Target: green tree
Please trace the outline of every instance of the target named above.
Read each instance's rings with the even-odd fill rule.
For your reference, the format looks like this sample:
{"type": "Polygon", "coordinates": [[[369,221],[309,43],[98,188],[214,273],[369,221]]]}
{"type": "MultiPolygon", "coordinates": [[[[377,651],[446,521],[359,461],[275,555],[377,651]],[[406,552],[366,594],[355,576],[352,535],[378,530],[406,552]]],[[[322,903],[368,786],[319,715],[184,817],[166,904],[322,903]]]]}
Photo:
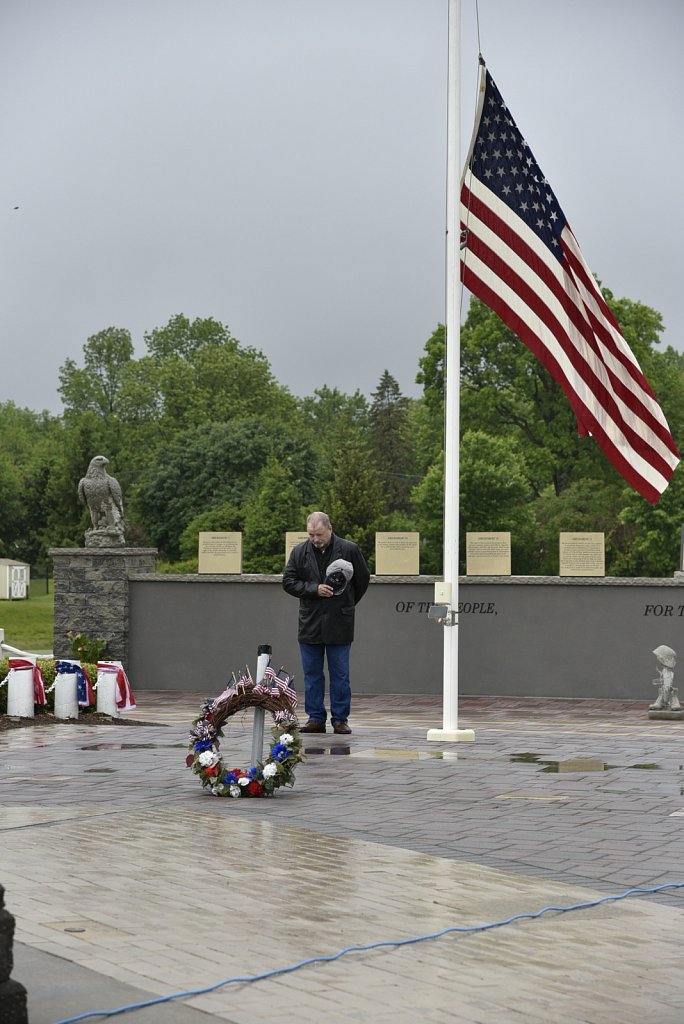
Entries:
{"type": "Polygon", "coordinates": [[[244,571],[254,573],[279,573],[283,571],[285,562],[285,532],[297,528],[304,518],[301,492],[279,460],[271,457],[260,473],[256,486],[244,509],[244,538],[243,561],[244,571]]]}
{"type": "Polygon", "coordinates": [[[326,385],[315,390],[313,395],[300,399],[299,406],[302,428],[308,432],[312,443],[319,453],[319,474],[318,482],[322,486],[332,478],[332,469],[336,454],[351,438],[362,439],[365,435],[368,416],[368,402],[358,390],[352,395],[348,395],[335,388],[331,388],[326,385]]]}
{"type": "Polygon", "coordinates": [[[445,448],[445,380],[446,334],[444,325],[439,324],[425,344],[424,354],[419,360],[419,370],[415,381],[423,386],[422,399],[412,405],[409,415],[419,472],[424,474],[440,457],[445,448]]]}
{"type": "Polygon", "coordinates": [[[0,405],[0,495],[0,553],[5,557],[15,558],[33,563],[45,561],[47,542],[45,532],[45,523],[49,505],[48,494],[48,482],[51,470],[60,450],[61,426],[59,420],[46,413],[38,413],[17,407],[12,401],[0,405]]]}
{"type": "MultiPolygon", "coordinates": [[[[237,476],[248,491],[274,445],[284,457],[295,457],[298,440],[306,431],[294,397],[274,380],[268,362],[257,350],[241,346],[226,326],[210,318],[190,320],[180,313],[163,326],[146,333],[148,355],[135,360],[129,333],[112,327],[90,338],[84,347],[83,368],[68,359],[61,371],[61,387],[70,451],[64,451],[53,468],[49,485],[53,500],[49,533],[71,536],[80,534],[81,510],[74,506],[71,491],[95,453],[105,454],[117,468],[117,476],[124,491],[127,533],[141,541],[149,536],[170,557],[177,558],[180,533],[191,518],[209,505],[238,498],[222,491],[209,472],[209,489],[189,500],[191,479],[181,494],[167,494],[160,465],[171,449],[175,459],[185,441],[174,447],[174,440],[191,432],[229,422],[252,422],[252,428],[245,428],[246,452],[255,454],[256,461],[237,476]],[[255,423],[263,422],[264,449],[259,453],[251,446],[255,423]],[[168,528],[164,524],[164,508],[171,510],[168,528]],[[163,498],[154,496],[156,486],[163,498]]],[[[199,464],[198,479],[203,479],[201,452],[194,452],[196,459],[189,471],[178,466],[179,476],[192,476],[199,464]]],[[[317,469],[317,458],[313,454],[308,467],[309,475],[317,469]]],[[[223,461],[212,452],[210,461],[220,466],[223,461]]],[[[244,461],[233,451],[231,461],[244,461]]]]}
{"type": "Polygon", "coordinates": [[[444,494],[444,459],[442,454],[428,469],[423,479],[412,491],[412,505],[417,529],[420,534],[420,569],[423,574],[441,575],[443,571],[444,494]]]}
{"type": "Polygon", "coordinates": [[[60,385],[58,389],[67,412],[80,412],[86,409],[93,409],[99,416],[106,417],[117,412],[118,401],[126,369],[133,357],[133,346],[129,330],[110,327],[89,338],[83,347],[84,365],[80,369],[72,358],[68,358],[60,369],[59,374],[60,385]]]}
{"type": "Polygon", "coordinates": [[[136,382],[137,394],[145,396],[145,408],[157,408],[162,429],[167,437],[172,433],[213,422],[220,422],[260,415],[285,422],[296,414],[297,403],[289,391],[275,381],[266,358],[256,349],[240,345],[239,341],[231,336],[228,327],[210,319],[197,319],[191,322],[180,314],[171,319],[168,324],[145,335],[149,356],[141,367],[136,382]]]}
{"type": "Polygon", "coordinates": [[[386,513],[409,510],[411,490],[419,478],[416,474],[416,462],[409,417],[410,401],[401,393],[397,380],[385,369],[376,391],[372,393],[372,402],[368,415],[368,441],[374,464],[384,492],[386,513]]]}
{"type": "Polygon", "coordinates": [[[671,577],[674,571],[680,568],[680,551],[682,527],[684,523],[684,475],[680,466],[656,506],[649,504],[634,491],[623,489],[623,504],[618,518],[627,533],[630,542],[622,545],[616,555],[616,575],[639,576],[671,577]]]}
{"type": "Polygon", "coordinates": [[[197,318],[193,321],[182,314],[175,314],[164,327],[154,329],[145,333],[144,337],[149,355],[159,365],[170,359],[180,358],[188,360],[205,345],[227,345],[237,349],[239,343],[232,336],[228,327],[212,318],[197,318]]]}
{"type": "Polygon", "coordinates": [[[312,497],[317,458],[309,443],[293,434],[283,432],[277,424],[264,419],[253,418],[196,427],[177,435],[156,449],[154,465],[149,466],[144,476],[132,492],[132,508],[151,541],[171,560],[178,559],[181,535],[193,518],[203,512],[228,503],[242,508],[249,499],[261,471],[271,457],[276,458],[286,470],[307,501],[312,497]]]}
{"type": "MultiPolygon", "coordinates": [[[[461,440],[459,474],[459,537],[460,571],[465,572],[466,532],[511,531],[512,558],[517,572],[528,573],[533,560],[535,535],[529,488],[523,460],[511,451],[504,439],[492,437],[480,431],[468,431],[461,440]]],[[[434,462],[419,485],[413,489],[412,499],[416,525],[421,537],[421,572],[440,575],[443,571],[444,487],[444,456],[434,462]]]]}
{"type": "Polygon", "coordinates": [[[22,548],[22,535],[24,523],[24,504],[26,500],[21,474],[15,463],[9,459],[6,453],[0,451],[0,489],[4,499],[0,503],[0,552],[3,557],[17,558],[22,548]]]}
{"type": "Polygon", "coordinates": [[[534,503],[531,509],[536,523],[535,532],[538,539],[536,558],[526,571],[530,574],[557,575],[559,571],[559,533],[564,532],[601,532],[605,534],[606,575],[620,575],[625,565],[625,554],[631,562],[630,552],[636,531],[621,521],[620,514],[628,487],[621,481],[597,486],[596,481],[589,478],[572,482],[560,495],[556,495],[551,485],[534,503]]]}
{"type": "Polygon", "coordinates": [[[461,570],[465,572],[466,532],[510,531],[513,571],[519,574],[530,573],[535,531],[530,501],[531,497],[524,459],[502,438],[493,437],[481,431],[467,431],[463,436],[460,447],[459,521],[460,533],[459,543],[461,570]]]}
{"type": "Polygon", "coordinates": [[[416,382],[423,385],[423,397],[426,405],[436,413],[439,421],[443,420],[446,379],[445,374],[446,352],[446,329],[443,324],[439,324],[424,346],[424,354],[419,360],[419,370],[416,377],[416,382]]]}
{"type": "MultiPolygon", "coordinates": [[[[78,367],[73,359],[67,359],[60,370],[60,392],[64,408],[63,419],[68,443],[73,449],[72,453],[64,453],[61,462],[66,473],[73,473],[74,455],[83,466],[76,478],[76,483],[95,454],[105,454],[117,468],[117,476],[125,494],[140,470],[158,438],[156,408],[148,395],[144,414],[140,407],[138,360],[133,358],[133,344],[128,330],[110,327],[90,337],[83,347],[83,365],[78,367]]],[[[58,465],[55,469],[57,477],[53,490],[63,494],[73,485],[73,477],[61,476],[58,465]]]]}
{"type": "Polygon", "coordinates": [[[384,511],[383,494],[367,447],[360,438],[352,437],[339,448],[334,458],[331,479],[324,487],[321,506],[330,517],[335,533],[358,544],[370,565],[374,565],[374,533],[382,527],[384,511]]]}

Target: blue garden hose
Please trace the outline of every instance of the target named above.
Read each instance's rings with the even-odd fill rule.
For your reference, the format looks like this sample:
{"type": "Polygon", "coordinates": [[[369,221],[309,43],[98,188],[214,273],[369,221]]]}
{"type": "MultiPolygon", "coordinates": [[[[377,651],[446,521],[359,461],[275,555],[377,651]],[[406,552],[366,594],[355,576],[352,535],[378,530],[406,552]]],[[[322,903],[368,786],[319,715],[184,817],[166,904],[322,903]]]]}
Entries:
{"type": "Polygon", "coordinates": [[[517,914],[502,920],[476,926],[452,926],[433,933],[406,939],[386,940],[364,945],[352,945],[330,955],[322,955],[305,959],[295,964],[271,970],[255,975],[228,978],[208,986],[196,989],[186,990],[109,1010],[89,1011],[74,1017],[64,1018],[52,1024],[70,1024],[96,1017],[112,1017],[131,1011],[212,992],[230,984],[251,983],[290,973],[312,964],[333,962],[350,953],[367,951],[390,946],[399,947],[435,939],[454,933],[466,934],[480,932],[504,926],[520,920],[535,919],[551,911],[562,913],[595,907],[607,902],[613,902],[637,895],[655,894],[668,889],[684,888],[684,882],[675,882],[649,888],[633,888],[619,894],[606,896],[595,900],[582,902],[567,906],[548,906],[536,912],[517,914]]]}

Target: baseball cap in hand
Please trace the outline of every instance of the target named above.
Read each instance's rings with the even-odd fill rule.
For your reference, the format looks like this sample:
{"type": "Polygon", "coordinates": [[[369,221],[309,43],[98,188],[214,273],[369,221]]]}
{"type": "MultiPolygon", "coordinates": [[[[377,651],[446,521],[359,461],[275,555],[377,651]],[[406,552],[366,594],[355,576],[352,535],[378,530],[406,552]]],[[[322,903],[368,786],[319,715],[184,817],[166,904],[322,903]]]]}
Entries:
{"type": "Polygon", "coordinates": [[[354,571],[351,563],[343,559],[337,559],[329,564],[326,577],[324,582],[333,588],[333,596],[339,596],[345,589],[348,582],[352,577],[354,571]]]}

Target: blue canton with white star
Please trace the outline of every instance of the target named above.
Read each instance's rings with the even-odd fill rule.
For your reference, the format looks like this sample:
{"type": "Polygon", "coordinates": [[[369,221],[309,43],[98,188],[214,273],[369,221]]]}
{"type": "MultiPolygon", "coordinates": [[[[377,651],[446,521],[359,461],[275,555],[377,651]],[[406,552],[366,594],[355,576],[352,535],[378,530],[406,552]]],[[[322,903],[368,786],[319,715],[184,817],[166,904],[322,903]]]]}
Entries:
{"type": "Polygon", "coordinates": [[[490,75],[487,70],[485,94],[481,117],[470,163],[471,172],[492,191],[533,230],[559,261],[563,258],[560,236],[566,221],[558,202],[524,138],[520,132],[490,75]]]}

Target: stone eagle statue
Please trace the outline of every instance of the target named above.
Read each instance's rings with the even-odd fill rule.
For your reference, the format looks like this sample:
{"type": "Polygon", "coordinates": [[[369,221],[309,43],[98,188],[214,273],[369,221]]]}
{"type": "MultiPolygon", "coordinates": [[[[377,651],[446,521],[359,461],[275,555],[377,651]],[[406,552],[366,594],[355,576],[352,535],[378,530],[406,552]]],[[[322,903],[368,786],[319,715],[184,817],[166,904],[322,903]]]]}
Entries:
{"type": "Polygon", "coordinates": [[[118,481],[107,473],[105,467],[110,462],[105,456],[97,455],[91,460],[85,476],[79,481],[78,490],[79,500],[88,507],[93,527],[86,531],[86,546],[114,546],[124,544],[124,528],[122,491],[118,481]]]}

